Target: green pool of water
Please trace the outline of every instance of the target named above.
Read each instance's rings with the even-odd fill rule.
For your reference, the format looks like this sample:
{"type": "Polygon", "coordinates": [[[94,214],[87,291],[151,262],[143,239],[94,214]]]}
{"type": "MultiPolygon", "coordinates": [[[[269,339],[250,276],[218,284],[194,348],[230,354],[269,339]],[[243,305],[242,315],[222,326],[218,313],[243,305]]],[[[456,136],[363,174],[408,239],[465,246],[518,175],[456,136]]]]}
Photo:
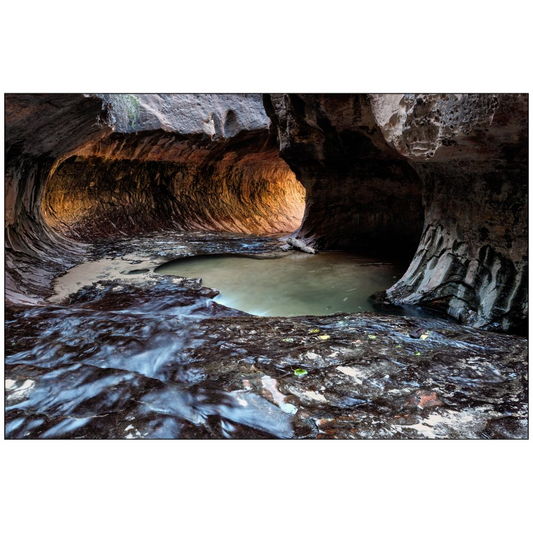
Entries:
{"type": "Polygon", "coordinates": [[[403,267],[389,263],[381,263],[371,259],[348,254],[331,252],[312,255],[297,253],[274,259],[257,259],[235,255],[222,255],[204,256],[180,259],[165,264],[155,269],[158,274],[169,274],[192,278],[201,278],[204,286],[215,288],[221,292],[215,299],[218,303],[256,315],[265,316],[325,315],[340,312],[375,311],[368,299],[373,293],[387,289],[403,274],[403,267]]]}

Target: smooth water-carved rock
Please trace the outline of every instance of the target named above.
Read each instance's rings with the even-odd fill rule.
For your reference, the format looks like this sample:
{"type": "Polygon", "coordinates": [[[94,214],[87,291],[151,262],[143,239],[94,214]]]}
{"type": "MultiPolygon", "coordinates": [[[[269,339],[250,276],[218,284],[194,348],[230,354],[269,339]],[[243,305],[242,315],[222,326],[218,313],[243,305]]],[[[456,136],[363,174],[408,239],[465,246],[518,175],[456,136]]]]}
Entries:
{"type": "Polygon", "coordinates": [[[54,274],[83,257],[85,248],[62,236],[84,241],[168,228],[266,233],[292,231],[309,246],[415,254],[406,275],[386,293],[393,303],[423,305],[439,309],[471,325],[506,331],[524,329],[527,313],[527,98],[522,95],[265,95],[263,109],[259,95],[8,95],[6,102],[6,195],[7,295],[12,301],[31,302],[45,293],[54,274]],[[303,223],[298,230],[304,194],[299,181],[305,186],[306,201],[303,223]]]}
{"type": "Polygon", "coordinates": [[[31,95],[6,95],[6,164],[6,297],[8,301],[19,303],[35,303],[51,292],[50,285],[54,275],[83,259],[86,247],[65,239],[50,229],[44,221],[41,210],[41,200],[45,184],[61,160],[84,144],[96,141],[113,131],[108,125],[109,115],[101,99],[75,94],[31,95]]]}
{"type": "Polygon", "coordinates": [[[266,115],[259,95],[188,95],[156,94],[120,95],[100,95],[108,107],[115,132],[96,143],[86,144],[75,153],[76,157],[62,163],[48,182],[43,201],[43,209],[47,223],[58,231],[87,240],[93,240],[104,235],[131,234],[173,227],[179,229],[201,229],[261,234],[293,231],[299,226],[303,212],[305,193],[286,163],[279,157],[276,145],[268,131],[269,120],[266,115]],[[212,132],[207,125],[212,123],[218,126],[212,132]]]}
{"type": "Polygon", "coordinates": [[[316,243],[318,248],[327,249],[342,248],[346,249],[379,251],[384,249],[409,255],[415,250],[422,228],[423,217],[421,184],[419,178],[405,159],[387,144],[373,116],[367,95],[264,95],[265,107],[277,130],[280,153],[305,187],[307,196],[304,220],[295,237],[316,243]]]}
{"type": "Polygon", "coordinates": [[[21,438],[527,438],[527,341],[520,337],[481,331],[436,319],[402,318],[365,313],[319,317],[266,318],[250,316],[212,301],[218,291],[195,280],[154,275],[153,267],[176,257],[210,253],[280,254],[280,240],[220,234],[220,230],[263,233],[297,228],[304,184],[307,196],[303,226],[291,236],[317,248],[396,249],[407,253],[420,245],[406,274],[386,295],[387,302],[424,304],[443,310],[467,323],[491,329],[518,329],[527,316],[527,183],[527,99],[519,95],[473,96],[265,95],[265,111],[258,95],[61,95],[7,95],[6,105],[6,437],[21,438]],[[77,264],[75,275],[56,276],[77,264]]]}
{"type": "MultiPolygon", "coordinates": [[[[443,438],[527,438],[527,339],[481,331],[437,319],[406,318],[365,313],[312,317],[270,318],[250,316],[214,303],[215,291],[193,280],[148,274],[140,279],[106,279],[81,288],[59,304],[31,307],[9,307],[7,313],[6,376],[6,438],[357,438],[443,438]],[[413,339],[411,333],[419,328],[427,333],[413,339]]],[[[189,252],[204,253],[212,247],[261,251],[276,248],[275,240],[259,242],[204,237],[203,243],[192,237],[181,240],[170,235],[164,252],[171,255],[180,241],[189,252]]],[[[138,257],[156,257],[161,250],[151,238],[118,241],[99,250],[108,258],[128,256],[133,265],[138,257]]]]}
{"type": "Polygon", "coordinates": [[[387,294],[392,302],[426,305],[443,310],[467,324],[497,330],[525,330],[528,311],[527,276],[528,231],[527,226],[527,95],[371,95],[372,109],[387,141],[408,159],[424,182],[426,211],[424,229],[419,247],[406,274],[387,294]]]}
{"type": "Polygon", "coordinates": [[[43,209],[46,222],[58,232],[91,242],[104,236],[125,235],[174,228],[178,230],[210,230],[262,234],[294,231],[299,226],[303,212],[305,196],[303,188],[285,163],[271,151],[271,159],[251,154],[241,154],[236,161],[207,159],[202,163],[191,164],[186,161],[161,161],[77,156],[65,161],[51,177],[47,184],[43,199],[43,209]]]}

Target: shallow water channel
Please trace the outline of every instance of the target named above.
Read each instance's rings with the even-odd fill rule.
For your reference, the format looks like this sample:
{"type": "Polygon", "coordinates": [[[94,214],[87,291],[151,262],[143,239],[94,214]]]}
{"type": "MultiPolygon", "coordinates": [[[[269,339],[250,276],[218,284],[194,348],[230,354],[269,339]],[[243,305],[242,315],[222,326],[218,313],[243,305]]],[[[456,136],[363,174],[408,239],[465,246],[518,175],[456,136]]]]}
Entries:
{"type": "Polygon", "coordinates": [[[276,258],[264,258],[226,254],[208,255],[179,259],[158,267],[155,272],[161,274],[169,274],[191,278],[201,278],[203,285],[219,290],[220,294],[215,299],[218,303],[259,316],[278,316],[325,315],[341,312],[375,311],[368,299],[372,294],[390,288],[403,273],[403,267],[392,263],[384,263],[364,257],[343,253],[328,252],[315,255],[296,253],[276,258]]]}

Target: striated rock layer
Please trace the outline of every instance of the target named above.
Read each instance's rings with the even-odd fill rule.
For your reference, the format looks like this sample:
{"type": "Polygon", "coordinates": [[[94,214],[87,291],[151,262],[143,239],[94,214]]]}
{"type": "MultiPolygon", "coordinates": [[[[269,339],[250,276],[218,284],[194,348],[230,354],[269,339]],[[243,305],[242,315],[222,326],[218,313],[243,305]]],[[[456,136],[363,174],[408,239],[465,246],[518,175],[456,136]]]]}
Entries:
{"type": "Polygon", "coordinates": [[[527,179],[528,147],[527,95],[404,95],[372,96],[372,107],[387,141],[406,157],[424,181],[426,206],[424,229],[418,249],[408,270],[401,280],[386,293],[392,302],[423,304],[441,308],[465,324],[499,330],[526,329],[528,308],[527,273],[528,238],[527,233],[527,179]]]}
{"type": "Polygon", "coordinates": [[[150,153],[155,143],[161,142],[161,134],[140,134],[133,139],[124,140],[123,135],[114,134],[103,141],[85,148],[62,164],[48,181],[43,199],[43,212],[47,223],[52,227],[72,237],[90,241],[106,236],[135,234],[158,229],[200,229],[260,234],[291,232],[299,226],[303,214],[305,191],[285,162],[278,157],[276,149],[268,145],[268,139],[261,139],[261,145],[257,146],[258,139],[241,139],[240,147],[226,141],[223,148],[197,150],[191,146],[191,140],[164,139],[171,145],[171,152],[150,153]],[[180,145],[180,149],[172,151],[174,145],[180,145]],[[257,149],[263,151],[249,153],[257,149]]]}
{"type": "Polygon", "coordinates": [[[60,160],[84,144],[96,141],[113,131],[108,125],[109,115],[100,98],[66,94],[42,95],[27,95],[18,94],[5,96],[6,151],[5,166],[5,195],[6,297],[8,301],[19,303],[35,303],[50,292],[49,286],[54,275],[80,261],[85,247],[61,237],[50,229],[44,221],[41,210],[41,200],[45,184],[56,168],[60,160]]]}
{"type": "Polygon", "coordinates": [[[276,142],[268,132],[269,118],[265,115],[260,95],[182,95],[166,94],[114,95],[100,95],[110,111],[114,133],[94,143],[87,144],[76,151],[76,156],[63,163],[48,182],[43,201],[45,220],[51,226],[72,236],[88,240],[120,234],[135,234],[148,230],[173,228],[186,229],[200,229],[262,234],[294,231],[299,226],[303,213],[305,192],[286,163],[279,157],[276,142]]]}
{"type": "Polygon", "coordinates": [[[308,197],[304,219],[297,235],[320,248],[340,246],[359,251],[370,248],[402,248],[415,254],[410,266],[400,281],[387,291],[385,300],[397,304],[417,304],[439,309],[472,326],[507,331],[525,331],[528,308],[527,281],[527,95],[265,95],[265,107],[277,129],[281,153],[306,188],[308,197]]]}

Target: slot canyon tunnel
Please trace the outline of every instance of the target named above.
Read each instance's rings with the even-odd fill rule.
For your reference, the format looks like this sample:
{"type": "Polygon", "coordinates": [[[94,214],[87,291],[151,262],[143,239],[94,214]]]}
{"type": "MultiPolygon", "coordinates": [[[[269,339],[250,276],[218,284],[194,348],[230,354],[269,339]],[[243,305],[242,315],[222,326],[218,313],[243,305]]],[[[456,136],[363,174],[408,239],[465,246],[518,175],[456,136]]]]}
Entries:
{"type": "Polygon", "coordinates": [[[6,171],[5,238],[6,322],[7,436],[14,438],[125,438],[249,437],[355,438],[523,438],[527,433],[526,339],[528,310],[527,259],[528,137],[527,94],[448,95],[140,94],[6,95],[6,171]],[[405,274],[375,297],[380,306],[424,308],[454,319],[400,317],[365,313],[338,316],[270,318],[251,316],[212,301],[217,291],[192,280],[154,275],[154,267],[182,256],[243,253],[267,257],[287,253],[286,236],[321,253],[330,250],[399,258],[408,264],[405,274]],[[82,274],[75,290],[56,295],[60,277],[82,265],[98,266],[100,277],[82,274]],[[424,424],[433,409],[442,416],[438,423],[424,424]],[[125,277],[127,269],[149,270],[148,275],[125,277]],[[429,339],[411,336],[412,329],[432,332],[429,339]],[[296,366],[305,370],[307,382],[290,371],[296,366]],[[76,400],[66,399],[70,390],[79,391],[76,400]]]}

